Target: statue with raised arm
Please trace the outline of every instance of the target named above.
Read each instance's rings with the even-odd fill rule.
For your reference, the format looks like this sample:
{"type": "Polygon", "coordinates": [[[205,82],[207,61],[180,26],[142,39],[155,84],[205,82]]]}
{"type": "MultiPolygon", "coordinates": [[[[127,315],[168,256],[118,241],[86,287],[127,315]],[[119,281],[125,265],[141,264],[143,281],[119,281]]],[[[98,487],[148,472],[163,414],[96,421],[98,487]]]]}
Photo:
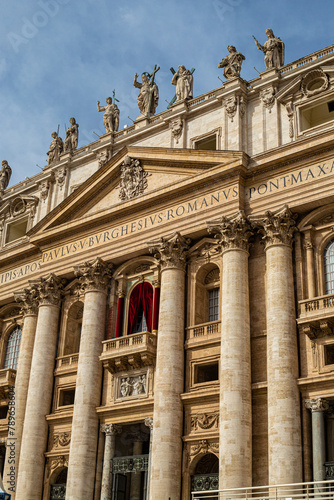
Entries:
{"type": "Polygon", "coordinates": [[[48,162],[49,166],[52,162],[59,160],[60,156],[63,151],[63,142],[61,138],[62,137],[59,137],[57,132],[54,132],[51,134],[53,139],[50,145],[49,150],[47,154],[49,158],[48,157],[48,162]]]}
{"type": "Polygon", "coordinates": [[[187,70],[184,65],[179,65],[178,71],[174,73],[170,84],[176,85],[176,101],[187,99],[193,99],[193,76],[191,71],[187,70]]]}
{"type": "Polygon", "coordinates": [[[8,186],[12,172],[11,168],[6,160],[2,160],[2,166],[0,170],[0,196],[4,191],[8,186]]]}
{"type": "Polygon", "coordinates": [[[120,112],[117,104],[112,102],[112,98],[107,96],[106,102],[107,106],[100,106],[100,101],[97,101],[97,108],[99,112],[104,111],[103,120],[105,128],[107,133],[117,132],[119,127],[119,118],[120,112]]]}
{"type": "Polygon", "coordinates": [[[71,125],[67,130],[66,133],[66,137],[64,143],[64,152],[71,152],[75,150],[76,150],[78,143],[78,129],[79,125],[76,122],[75,118],[71,117],[69,121],[70,121],[71,125]]]}
{"type": "Polygon", "coordinates": [[[222,60],[218,65],[218,68],[224,68],[223,73],[226,79],[230,79],[236,77],[240,77],[241,67],[242,63],[245,59],[245,56],[241,53],[236,51],[235,47],[231,45],[227,47],[229,54],[225,57],[222,60]]]}
{"type": "Polygon", "coordinates": [[[141,111],[142,115],[149,116],[154,114],[158,105],[159,99],[159,92],[157,84],[154,82],[155,74],[160,68],[155,65],[152,75],[146,72],[142,73],[142,83],[138,82],[137,79],[139,75],[136,73],[134,77],[133,86],[140,89],[140,91],[137,99],[139,110],[141,111]]]}
{"type": "Polygon", "coordinates": [[[264,53],[265,57],[264,57],[266,69],[278,68],[284,65],[284,51],[285,47],[283,41],[279,37],[275,37],[272,29],[267,29],[266,32],[268,39],[263,46],[260,44],[254,36],[253,37],[258,48],[260,50],[264,53]]]}

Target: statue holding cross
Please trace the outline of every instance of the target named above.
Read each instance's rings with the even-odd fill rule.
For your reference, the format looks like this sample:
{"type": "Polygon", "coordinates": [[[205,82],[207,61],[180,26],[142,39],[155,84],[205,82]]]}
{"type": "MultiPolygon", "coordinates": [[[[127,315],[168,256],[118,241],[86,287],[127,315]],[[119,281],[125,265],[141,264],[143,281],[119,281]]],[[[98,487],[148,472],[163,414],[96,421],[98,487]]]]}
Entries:
{"type": "Polygon", "coordinates": [[[119,100],[115,98],[115,90],[113,90],[113,98],[107,96],[106,102],[107,106],[100,106],[100,101],[97,101],[97,108],[99,112],[104,111],[103,120],[107,133],[113,133],[118,131],[119,125],[119,118],[120,112],[116,102],[119,102],[119,100]]]}
{"type": "Polygon", "coordinates": [[[173,73],[173,77],[170,84],[176,85],[176,100],[178,101],[186,99],[193,99],[193,75],[194,69],[191,71],[187,70],[183,64],[178,67],[178,71],[173,73]]]}
{"type": "Polygon", "coordinates": [[[157,84],[154,81],[155,75],[160,68],[155,65],[152,74],[146,72],[142,73],[142,83],[137,82],[138,74],[136,73],[134,77],[133,85],[140,90],[137,100],[139,109],[143,115],[148,117],[154,114],[156,109],[158,105],[159,97],[159,92],[157,84]]]}

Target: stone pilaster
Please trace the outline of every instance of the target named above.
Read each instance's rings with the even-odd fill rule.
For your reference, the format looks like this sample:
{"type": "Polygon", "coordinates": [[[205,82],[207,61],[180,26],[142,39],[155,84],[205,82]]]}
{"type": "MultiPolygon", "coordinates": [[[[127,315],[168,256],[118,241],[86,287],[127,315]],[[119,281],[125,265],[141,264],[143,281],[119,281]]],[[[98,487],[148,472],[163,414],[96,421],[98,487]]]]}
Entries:
{"type": "Polygon", "coordinates": [[[310,409],[312,413],[312,444],[313,466],[313,481],[324,481],[326,476],[324,464],[326,460],[326,445],[325,432],[324,413],[329,409],[329,404],[325,399],[319,398],[313,399],[305,400],[305,404],[306,408],[310,409]]]}
{"type": "Polygon", "coordinates": [[[15,386],[15,392],[14,407],[15,409],[14,430],[11,425],[11,434],[8,438],[8,450],[10,450],[10,444],[15,439],[15,456],[8,454],[4,469],[4,486],[6,491],[10,491],[14,500],[15,496],[10,479],[11,476],[18,477],[18,468],[23,427],[31,365],[36,328],[38,308],[38,291],[34,288],[27,288],[15,294],[16,301],[20,303],[22,313],[24,317],[22,331],[19,356],[15,386]]]}
{"type": "Polygon", "coordinates": [[[252,483],[252,427],[251,382],[250,334],[249,299],[248,258],[248,240],[252,233],[250,225],[243,212],[239,212],[236,216],[231,218],[223,217],[219,220],[207,222],[209,232],[217,233],[222,252],[221,330],[220,379],[219,450],[219,489],[249,487],[252,483]]]}
{"type": "Polygon", "coordinates": [[[150,495],[150,484],[151,470],[152,450],[152,443],[153,423],[153,418],[148,417],[150,418],[146,418],[144,422],[147,427],[149,427],[150,431],[149,451],[148,470],[147,489],[147,495],[146,495],[148,500],[151,498],[150,495]]]}
{"type": "Polygon", "coordinates": [[[151,472],[150,479],[150,500],[154,500],[161,497],[161,492],[167,498],[180,499],[181,479],[182,438],[183,413],[180,395],[183,391],[184,379],[184,329],[185,271],[186,251],[190,241],[182,237],[178,232],[170,236],[149,244],[151,252],[154,252],[160,261],[161,269],[161,293],[155,383],[154,412],[153,416],[154,424],[152,440],[151,472]]]}
{"type": "MultiPolygon", "coordinates": [[[[52,274],[47,277],[31,283],[33,288],[38,294],[39,307],[32,358],[24,423],[24,429],[22,439],[19,464],[19,472],[16,496],[16,500],[26,500],[28,493],[30,500],[40,500],[42,493],[45,458],[44,454],[47,446],[48,425],[45,416],[50,413],[53,383],[53,373],[55,360],[59,317],[60,303],[64,281],[52,274]]],[[[20,394],[21,383],[19,382],[18,394],[20,394]]],[[[26,369],[29,363],[26,359],[26,369]]]]}
{"type": "Polygon", "coordinates": [[[298,360],[292,260],[292,239],[295,228],[295,218],[286,205],[281,211],[274,213],[268,211],[260,223],[260,232],[263,236],[266,253],[266,305],[267,327],[267,371],[268,393],[268,424],[269,458],[269,484],[288,484],[302,481],[301,437],[300,422],[300,406],[299,393],[297,385],[298,371],[298,360]]]}
{"type": "Polygon", "coordinates": [[[121,433],[121,426],[113,424],[105,424],[101,426],[101,432],[105,433],[105,441],[104,452],[103,467],[102,478],[101,495],[100,500],[110,500],[111,496],[112,486],[112,460],[114,456],[115,452],[115,441],[116,435],[121,433]]]}
{"type": "Polygon", "coordinates": [[[85,294],[80,346],[72,424],[72,433],[69,460],[68,476],[66,494],[66,500],[76,500],[80,498],[92,498],[94,489],[95,464],[96,460],[98,425],[98,417],[95,409],[100,403],[100,397],[102,374],[102,366],[99,360],[106,327],[106,307],[107,289],[111,274],[110,267],[99,258],[92,263],[86,263],[76,268],[75,273],[78,276],[85,294]]]}
{"type": "MultiPolygon", "coordinates": [[[[141,472],[136,471],[138,472],[134,472],[131,474],[130,495],[130,500],[141,500],[141,472]]],[[[136,439],[133,444],[133,456],[141,455],[142,453],[143,445],[143,441],[140,439],[136,439]]]]}

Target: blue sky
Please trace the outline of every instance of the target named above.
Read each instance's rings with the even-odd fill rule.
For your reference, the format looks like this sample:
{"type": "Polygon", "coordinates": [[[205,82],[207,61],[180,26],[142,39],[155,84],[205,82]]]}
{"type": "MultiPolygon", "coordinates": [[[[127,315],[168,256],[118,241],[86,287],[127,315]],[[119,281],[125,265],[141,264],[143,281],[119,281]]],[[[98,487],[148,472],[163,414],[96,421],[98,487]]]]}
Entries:
{"type": "Polygon", "coordinates": [[[227,45],[232,44],[246,56],[241,75],[247,81],[257,76],[254,66],[261,72],[265,69],[263,55],[255,46],[252,34],[262,43],[266,40],[265,29],[270,27],[286,43],[285,62],[290,62],[334,43],[333,28],[334,0],[324,0],[318,3],[313,0],[178,0],[125,0],[118,2],[110,0],[15,0],[8,2],[0,0],[0,160],[6,159],[13,170],[10,186],[41,171],[38,166],[45,166],[52,133],[60,123],[60,135],[64,138],[64,125],[69,126],[69,118],[74,116],[79,124],[79,147],[96,140],[95,132],[100,136],[104,131],[102,113],[97,112],[96,101],[100,100],[102,105],[115,88],[120,104],[120,127],[128,124],[140,114],[137,105],[138,90],[132,86],[134,74],[152,70],[155,63],[161,67],[155,78],[161,92],[157,112],[166,110],[167,102],[174,96],[175,88],[170,84],[171,76],[169,68],[183,64],[188,68],[195,67],[194,80],[194,97],[220,86],[219,76],[223,79],[222,71],[217,68],[218,63],[227,53],[227,45]]]}

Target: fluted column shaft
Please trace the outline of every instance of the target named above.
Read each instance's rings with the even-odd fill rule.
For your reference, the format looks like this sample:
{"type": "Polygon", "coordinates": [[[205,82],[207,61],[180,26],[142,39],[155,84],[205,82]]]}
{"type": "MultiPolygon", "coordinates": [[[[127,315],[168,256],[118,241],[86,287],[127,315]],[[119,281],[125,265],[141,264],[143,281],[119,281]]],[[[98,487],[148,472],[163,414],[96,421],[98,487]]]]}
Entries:
{"type": "Polygon", "coordinates": [[[121,427],[117,425],[110,424],[106,424],[101,426],[101,431],[105,433],[105,442],[103,464],[102,478],[101,495],[100,500],[110,500],[111,496],[112,486],[112,460],[115,454],[115,446],[116,434],[120,433],[121,427]]]}
{"type": "Polygon", "coordinates": [[[156,367],[154,393],[154,402],[152,448],[150,486],[150,500],[156,500],[162,496],[175,500],[180,498],[181,484],[181,468],[183,413],[182,404],[180,396],[183,391],[184,383],[184,356],[183,347],[184,341],[185,261],[184,252],[187,247],[187,242],[179,233],[175,233],[171,238],[163,238],[155,244],[151,243],[151,250],[159,252],[161,260],[161,295],[156,367]]]}
{"type": "Polygon", "coordinates": [[[313,466],[313,481],[321,481],[325,480],[326,473],[324,464],[326,460],[326,446],[325,431],[324,412],[330,407],[326,400],[319,398],[316,399],[308,400],[305,401],[307,408],[311,410],[312,414],[312,444],[313,466]]]}
{"type": "Polygon", "coordinates": [[[40,500],[42,492],[45,460],[44,454],[47,446],[48,425],[45,416],[50,412],[53,386],[53,375],[55,360],[58,328],[61,281],[55,275],[51,275],[47,278],[39,281],[38,286],[40,305],[38,315],[27,398],[19,465],[19,471],[16,500],[26,500],[29,494],[29,500],[40,500]]]}
{"type": "Polygon", "coordinates": [[[219,220],[208,223],[209,231],[218,233],[223,251],[222,258],[221,337],[220,372],[219,458],[219,489],[249,487],[252,483],[252,425],[251,380],[250,334],[249,299],[248,266],[248,239],[251,233],[249,224],[243,213],[239,212],[235,217],[229,218],[223,217],[219,220]]]}
{"type": "Polygon", "coordinates": [[[85,288],[85,296],[80,347],[72,424],[72,429],[66,495],[66,500],[76,500],[80,498],[93,498],[98,428],[98,417],[95,409],[100,403],[100,395],[102,375],[102,366],[99,359],[101,352],[105,329],[106,301],[107,296],[106,291],[110,273],[109,269],[99,258],[92,264],[86,264],[76,269],[76,273],[85,288]]]}
{"type": "Polygon", "coordinates": [[[27,397],[34,342],[37,322],[37,317],[38,305],[35,290],[26,289],[16,295],[16,300],[20,301],[24,316],[16,378],[15,383],[15,391],[13,404],[14,410],[14,428],[11,422],[10,430],[7,442],[8,448],[8,452],[6,455],[3,480],[5,490],[11,493],[13,500],[15,499],[15,493],[17,482],[20,451],[27,397]],[[15,439],[15,446],[11,445],[15,439]],[[14,452],[10,452],[12,446],[14,452]]]}
{"type": "Polygon", "coordinates": [[[268,434],[269,456],[269,484],[288,484],[302,481],[301,439],[300,420],[300,403],[297,383],[298,371],[298,357],[295,312],[291,241],[294,228],[294,220],[289,210],[286,206],[281,212],[274,214],[267,212],[267,216],[263,223],[263,232],[266,245],[266,304],[267,326],[267,371],[268,393],[268,434]]]}

